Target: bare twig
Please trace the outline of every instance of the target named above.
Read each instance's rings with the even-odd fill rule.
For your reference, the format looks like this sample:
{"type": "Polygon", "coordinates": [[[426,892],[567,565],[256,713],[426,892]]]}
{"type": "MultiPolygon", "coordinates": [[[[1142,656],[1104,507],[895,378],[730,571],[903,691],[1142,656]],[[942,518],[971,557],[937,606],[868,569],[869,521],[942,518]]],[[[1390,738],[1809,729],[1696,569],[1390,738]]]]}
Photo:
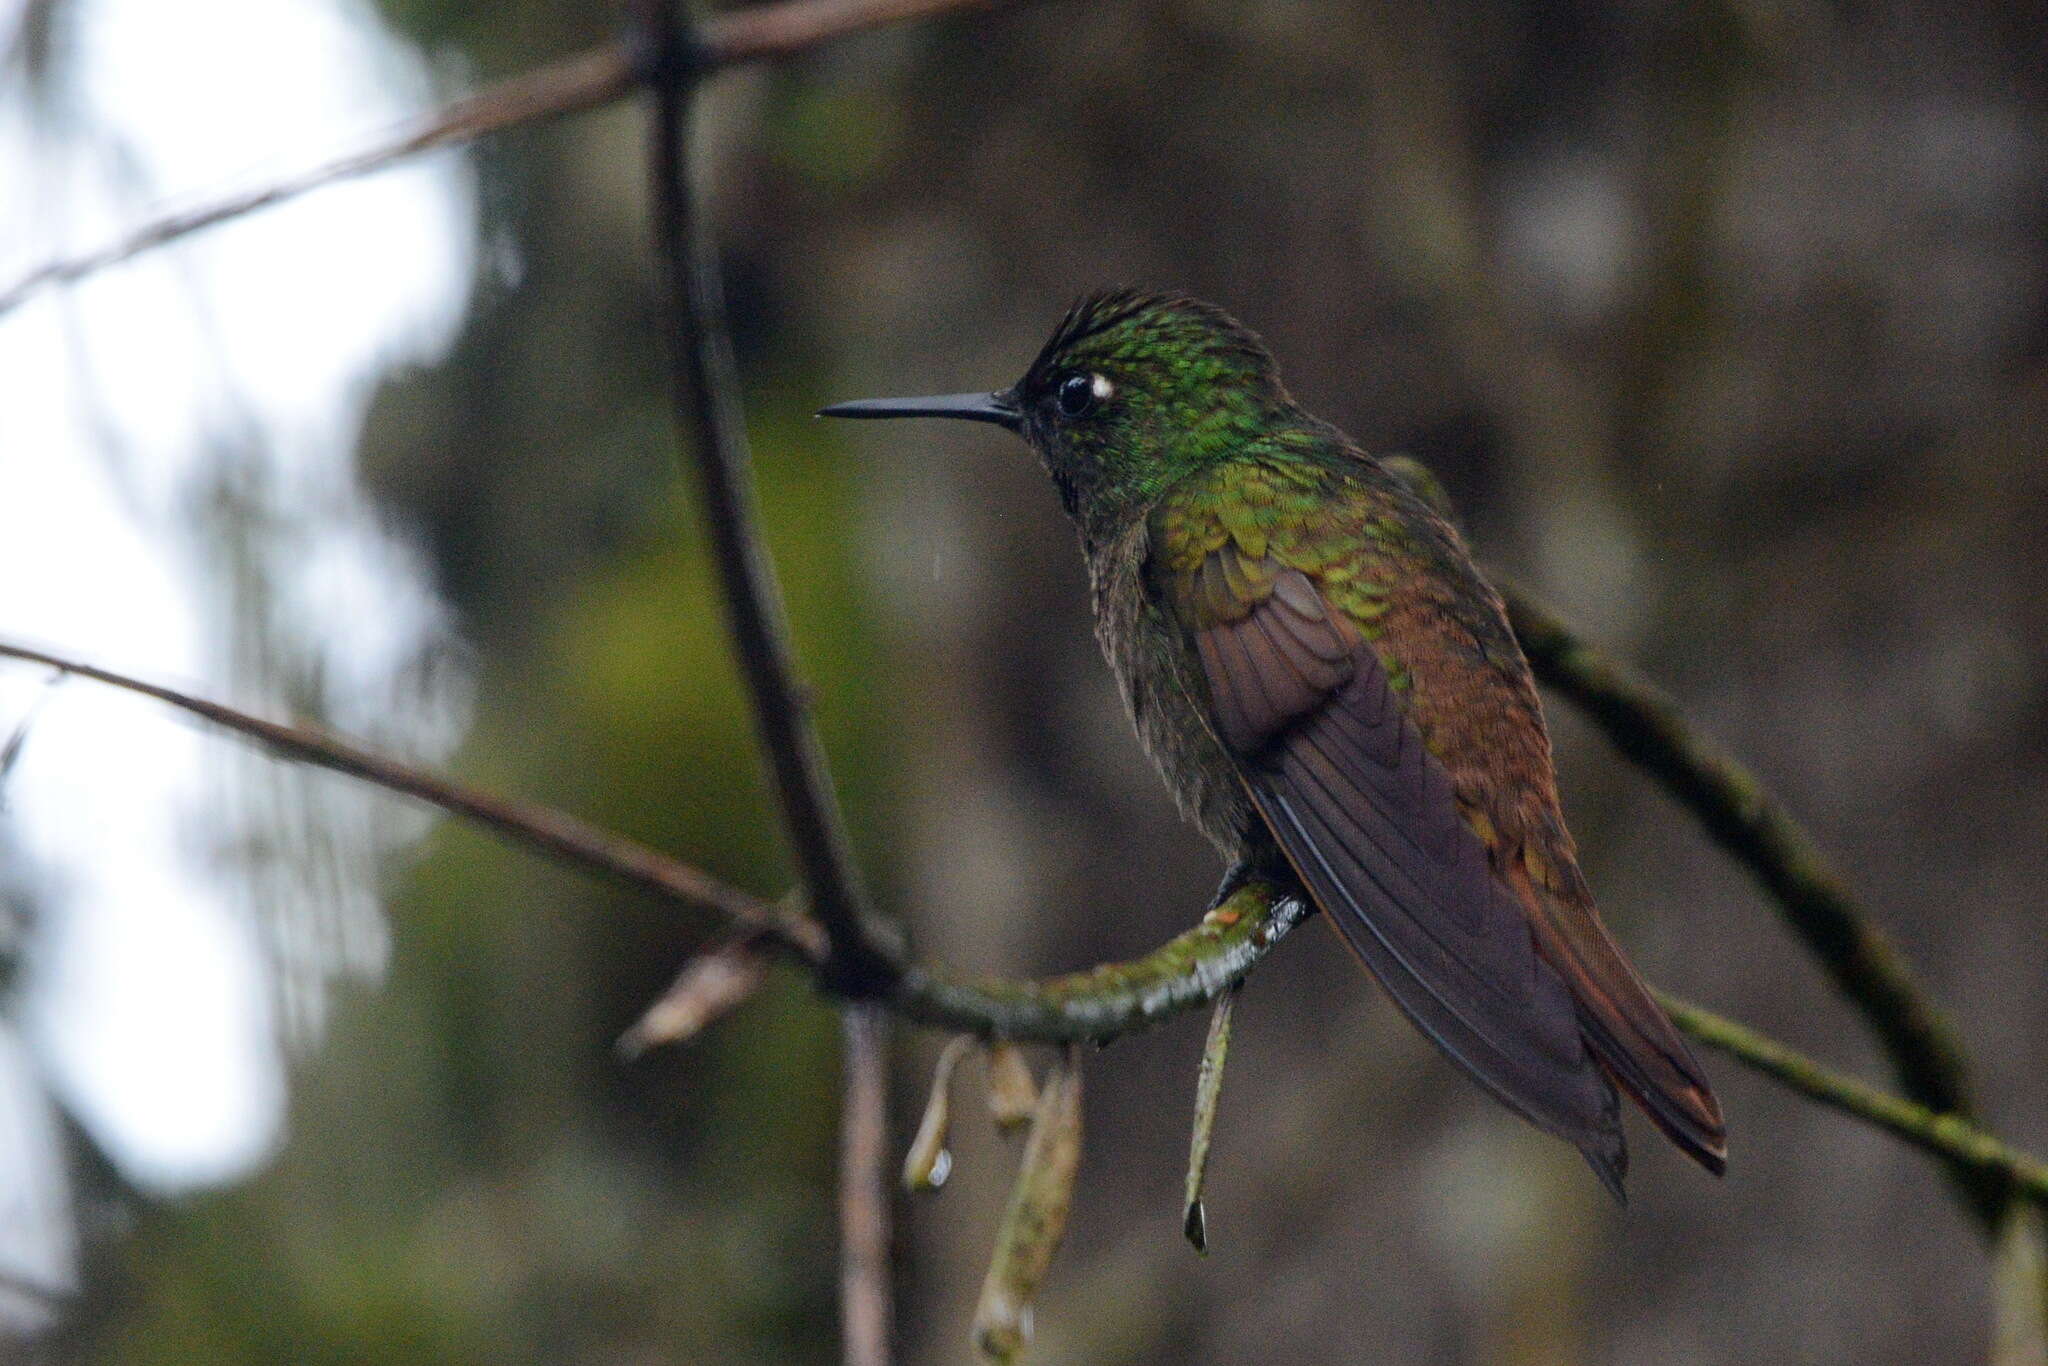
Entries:
{"type": "MultiPolygon", "coordinates": [[[[72,282],[193,233],[300,196],[322,186],[368,174],[394,162],[430,150],[464,144],[488,134],[598,108],[624,98],[640,79],[635,53],[629,43],[619,42],[501,81],[391,132],[373,145],[261,187],[157,218],[106,246],[45,262],[0,290],[0,316],[47,287],[72,282]]],[[[706,22],[693,56],[703,70],[789,58],[828,41],[884,25],[987,7],[997,0],[788,0],[719,16],[706,22]]]]}
{"type": "Polygon", "coordinates": [[[399,130],[372,147],[254,189],[156,219],[103,247],[46,262],[0,290],[0,316],[48,286],[69,283],[198,231],[295,198],[317,187],[364,175],[397,160],[440,147],[461,144],[494,131],[588,109],[616,100],[632,88],[634,75],[629,53],[620,45],[595,50],[497,84],[455,102],[429,118],[399,130]]]}
{"type": "MultiPolygon", "coordinates": [[[[1038,981],[954,977],[933,968],[915,967],[898,979],[882,1002],[908,1019],[981,1037],[1043,1042],[1104,1040],[1151,1026],[1182,1011],[1200,1007],[1243,976],[1307,912],[1302,903],[1269,884],[1248,883],[1192,929],[1138,959],[1038,981]]],[[[789,907],[768,902],[663,854],[550,808],[489,794],[372,752],[318,729],[277,723],[216,702],[21,644],[0,639],[0,657],[30,662],[151,698],[266,746],[281,757],[349,776],[471,820],[512,841],[675,903],[717,912],[741,927],[761,931],[817,971],[827,955],[827,942],[821,926],[789,907]]]]}
{"type": "Polygon", "coordinates": [[[821,956],[825,945],[815,923],[730,886],[686,864],[550,808],[496,796],[381,756],[321,730],[269,721],[199,697],[13,642],[0,641],[0,657],[20,659],[152,698],[258,742],[286,758],[354,777],[476,822],[509,839],[635,886],[668,900],[713,911],[737,923],[768,931],[806,956],[821,956]]]}
{"type": "MultiPolygon", "coordinates": [[[[897,948],[876,929],[795,661],[778,578],[755,512],[750,456],[713,235],[688,181],[688,121],[704,54],[686,45],[671,0],[638,0],[637,11],[646,43],[653,98],[649,145],[653,229],[666,303],[674,415],[681,442],[695,435],[695,473],[734,644],[809,907],[827,933],[827,955],[818,972],[828,987],[856,997],[885,993],[901,976],[897,948]]],[[[889,1366],[893,1327],[887,1146],[887,1042],[879,1006],[857,999],[844,1008],[840,1196],[842,1353],[847,1366],[889,1366]]]]}
{"type": "Polygon", "coordinates": [[[871,1002],[854,1002],[844,1008],[842,1021],[845,1074],[842,1084],[840,1206],[841,1252],[842,1358],[846,1366],[889,1366],[893,1332],[893,1316],[890,1191],[886,1175],[888,1160],[886,1019],[880,1007],[871,1002]]]}

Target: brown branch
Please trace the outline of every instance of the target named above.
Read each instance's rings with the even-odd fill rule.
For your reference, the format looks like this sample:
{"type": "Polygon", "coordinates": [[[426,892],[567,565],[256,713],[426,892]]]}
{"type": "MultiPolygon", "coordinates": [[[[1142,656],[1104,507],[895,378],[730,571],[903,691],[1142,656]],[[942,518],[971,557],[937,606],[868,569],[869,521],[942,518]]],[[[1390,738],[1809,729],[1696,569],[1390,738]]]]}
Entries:
{"type": "Polygon", "coordinates": [[[102,247],[44,263],[0,291],[1,316],[44,288],[72,282],[203,229],[292,199],[321,186],[361,176],[395,161],[436,148],[465,143],[490,132],[593,108],[622,97],[635,83],[630,55],[621,44],[596,50],[502,82],[457,101],[431,117],[406,126],[370,147],[252,190],[159,218],[102,247]]]}
{"type": "Polygon", "coordinates": [[[846,1366],[889,1366],[893,1328],[891,1207],[888,1175],[889,1159],[886,1019],[880,1006],[871,1002],[849,1003],[842,1015],[844,1067],[841,1131],[840,1211],[843,1360],[846,1366]]]}
{"type": "Polygon", "coordinates": [[[319,729],[269,721],[199,697],[12,642],[0,641],[0,657],[22,660],[152,698],[255,741],[283,757],[365,781],[476,822],[510,840],[645,890],[663,899],[713,911],[737,923],[763,930],[806,956],[821,957],[826,944],[816,924],[733,887],[661,853],[550,808],[497,796],[391,760],[319,729]]]}
{"type": "MultiPolygon", "coordinates": [[[[882,999],[889,1009],[919,1023],[987,1038],[1052,1043],[1109,1039],[1149,1027],[1184,1011],[1204,1006],[1246,974],[1307,913],[1304,904],[1268,884],[1246,882],[1194,927],[1140,958],[1041,980],[970,979],[919,966],[904,972],[882,999]]],[[[643,845],[603,831],[551,808],[496,796],[388,758],[316,728],[280,724],[225,705],[0,638],[0,657],[30,662],[154,699],[258,743],[287,759],[346,775],[478,823],[509,841],[555,856],[587,871],[616,879],[670,902],[718,912],[819,971],[828,949],[823,928],[796,910],[775,905],[643,845]]]]}
{"type": "MultiPolygon", "coordinates": [[[[855,997],[882,994],[902,977],[898,949],[876,928],[796,662],[780,585],[756,513],[750,454],[713,233],[688,180],[688,118],[707,54],[685,42],[672,0],[638,0],[636,10],[647,49],[652,90],[649,148],[653,229],[666,305],[673,413],[680,442],[694,445],[695,472],[733,642],[809,906],[827,936],[827,955],[817,970],[825,986],[855,997]]],[[[887,1137],[887,1042],[880,1009],[858,999],[844,1009],[840,1193],[842,1350],[846,1366],[889,1366],[893,1325],[887,1137]]]]}
{"type": "MultiPolygon", "coordinates": [[[[403,125],[368,147],[266,185],[154,219],[108,245],[42,263],[0,290],[0,316],[47,287],[70,283],[201,230],[298,197],[321,186],[365,175],[399,160],[431,150],[465,144],[486,135],[601,107],[625,97],[640,80],[635,51],[620,41],[511,78],[457,100],[432,115],[403,125]]],[[[991,6],[999,0],[787,0],[714,17],[705,24],[692,56],[698,68],[707,70],[790,58],[820,44],[880,26],[991,6]]]]}
{"type": "Polygon", "coordinates": [[[655,76],[650,148],[653,227],[666,304],[674,418],[681,439],[695,447],[692,461],[728,620],[761,742],[810,908],[828,934],[827,985],[858,997],[883,992],[899,973],[894,953],[875,930],[810,710],[808,690],[799,683],[781,590],[757,520],[744,418],[725,319],[723,291],[711,230],[698,213],[686,170],[691,56],[666,0],[639,0],[655,76]]]}

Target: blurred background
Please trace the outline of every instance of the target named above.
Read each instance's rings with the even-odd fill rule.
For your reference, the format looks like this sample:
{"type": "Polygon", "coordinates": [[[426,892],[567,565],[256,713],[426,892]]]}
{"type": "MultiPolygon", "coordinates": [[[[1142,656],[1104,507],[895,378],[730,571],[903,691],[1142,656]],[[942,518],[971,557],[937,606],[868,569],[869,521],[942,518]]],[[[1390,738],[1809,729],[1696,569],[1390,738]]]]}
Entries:
{"type": "MultiPolygon", "coordinates": [[[[1302,401],[1376,449],[1414,452],[1449,483],[1479,553],[1663,684],[1807,819],[1961,1024],[1993,1125],[2024,1147],[2047,1147],[2048,469],[2048,8],[1998,5],[1061,2],[865,37],[716,83],[699,134],[722,237],[766,518],[870,879],[929,958],[1034,975],[1141,952],[1193,920],[1221,871],[1142,760],[1095,650],[1074,538],[1029,454],[1003,433],[932,425],[848,430],[806,416],[833,398],[993,387],[1014,379],[1073,295],[1115,281],[1183,288],[1223,303],[1268,338],[1302,401]]],[[[0,667],[0,738],[25,735],[0,800],[0,1357],[58,1362],[772,1362],[834,1360],[835,1016],[790,974],[689,1047],[624,1065],[612,1043],[710,929],[354,787],[269,762],[138,702],[0,667]]],[[[421,161],[195,237],[0,319],[0,633],[362,736],[400,755],[573,810],[767,894],[788,882],[666,413],[644,217],[642,111],[622,106],[421,161]]],[[[1735,1143],[1726,1181],[1704,1179],[1638,1127],[1631,1206],[1613,1209],[1572,1154],[1492,1107],[1410,1031],[1315,927],[1257,972],[1242,1003],[1211,1173],[1209,1259],[1181,1243],[1178,1201],[1200,1022],[1189,1018],[1091,1057],[1078,1213],[1037,1318],[1042,1362],[1970,1362],[1990,1349],[1988,1274],[1977,1233],[1926,1160],[1711,1058],[1735,1143]]],[[[439,0],[0,0],[0,280],[173,204],[312,164],[452,95],[611,38],[611,6],[439,0]]],[[[1759,896],[1647,782],[1554,706],[1565,802],[1607,917],[1651,978],[1869,1077],[1883,1066],[1759,896]]],[[[978,1122],[970,1078],[945,1194],[900,1207],[904,1359],[958,1362],[1014,1152],[978,1122]]],[[[937,1039],[897,1030],[898,1141],[914,1120],[937,1039]]]]}

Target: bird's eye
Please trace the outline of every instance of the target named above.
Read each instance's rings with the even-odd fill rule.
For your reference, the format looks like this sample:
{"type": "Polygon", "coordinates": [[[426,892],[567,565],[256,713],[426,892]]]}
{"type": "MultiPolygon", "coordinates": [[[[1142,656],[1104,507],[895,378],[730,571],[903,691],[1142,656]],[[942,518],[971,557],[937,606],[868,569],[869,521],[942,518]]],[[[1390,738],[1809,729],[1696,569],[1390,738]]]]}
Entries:
{"type": "Polygon", "coordinates": [[[1055,400],[1061,416],[1069,420],[1077,420],[1088,416],[1102,400],[1108,398],[1113,391],[1110,381],[1100,374],[1075,372],[1062,380],[1056,389],[1055,400]]]}

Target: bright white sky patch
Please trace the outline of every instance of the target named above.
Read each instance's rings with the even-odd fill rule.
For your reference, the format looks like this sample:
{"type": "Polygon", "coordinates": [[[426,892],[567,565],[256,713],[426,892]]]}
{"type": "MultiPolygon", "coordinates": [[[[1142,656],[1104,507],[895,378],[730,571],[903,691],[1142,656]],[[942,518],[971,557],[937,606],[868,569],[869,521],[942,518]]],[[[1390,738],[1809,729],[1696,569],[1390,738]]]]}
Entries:
{"type": "MultiPolygon", "coordinates": [[[[466,163],[444,156],[327,189],[157,252],[0,317],[0,634],[47,643],[99,663],[258,705],[218,658],[220,592],[208,547],[191,544],[191,508],[221,433],[239,433],[292,536],[278,592],[343,695],[374,696],[443,629],[441,614],[410,557],[381,534],[353,488],[349,457],[375,378],[393,363],[429,359],[445,349],[468,301],[475,218],[466,163]]],[[[42,709],[0,816],[23,852],[42,916],[26,985],[25,1024],[67,1099],[134,1179],[166,1188],[227,1178],[260,1159],[275,1142],[284,1100],[276,988],[246,884],[217,866],[222,747],[158,707],[73,681],[42,709]]],[[[109,240],[162,204],[190,202],[346,151],[432,103],[425,68],[358,0],[74,0],[77,40],[61,144],[35,125],[17,90],[0,100],[0,280],[56,254],[109,240]]],[[[42,687],[40,671],[0,664],[0,737],[42,687]]],[[[0,1201],[49,1177],[0,1150],[0,1201]]],[[[15,1108],[22,1080],[0,1074],[0,1109],[15,1108]]],[[[0,0],[0,26],[19,6],[0,0]]]]}

